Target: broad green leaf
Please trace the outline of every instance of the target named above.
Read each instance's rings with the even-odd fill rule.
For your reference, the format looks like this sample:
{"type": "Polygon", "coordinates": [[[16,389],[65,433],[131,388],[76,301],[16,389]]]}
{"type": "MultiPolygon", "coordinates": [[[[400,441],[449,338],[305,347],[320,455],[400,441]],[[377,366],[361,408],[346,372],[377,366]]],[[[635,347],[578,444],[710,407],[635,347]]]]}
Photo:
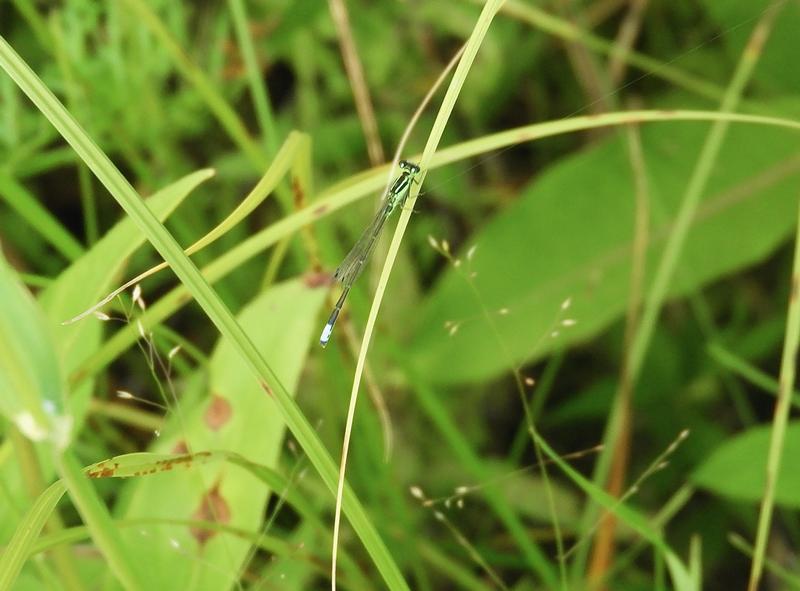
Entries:
{"type": "MultiPolygon", "coordinates": [[[[144,241],[143,235],[130,218],[126,217],[117,224],[89,251],[72,264],[39,295],[39,305],[44,311],[43,322],[54,341],[55,356],[52,360],[53,368],[60,366],[66,375],[72,371],[101,345],[102,324],[94,317],[64,327],[62,321],[91,306],[109,291],[131,253],[144,241]]],[[[211,176],[212,171],[205,170],[193,173],[156,193],[146,201],[158,219],[165,219],[199,183],[211,176]]],[[[79,389],[70,392],[66,404],[75,427],[79,430],[84,418],[93,386],[93,380],[85,380],[79,389]]],[[[26,506],[19,469],[12,463],[6,462],[0,466],[0,478],[20,506],[26,506]]],[[[6,540],[14,523],[9,503],[0,503],[0,540],[6,540]]],[[[49,454],[39,454],[43,470],[48,474],[52,474],[52,464],[49,454]]],[[[18,315],[11,315],[14,325],[22,328],[25,324],[18,315]]],[[[43,380],[46,372],[40,367],[39,376],[43,380]]]]}
{"type": "MultiPolygon", "coordinates": [[[[800,5],[793,2],[786,2],[772,27],[755,72],[755,78],[761,82],[783,91],[796,92],[800,87],[800,69],[787,66],[795,60],[800,51],[800,38],[797,34],[800,23],[800,5]]],[[[702,3],[707,11],[719,24],[724,33],[721,38],[732,57],[741,54],[752,32],[753,27],[769,3],[756,3],[739,0],[704,0],[702,3]]]]}
{"type": "MultiPolygon", "coordinates": [[[[40,495],[22,518],[11,539],[0,555],[0,591],[20,588],[20,581],[17,577],[26,561],[34,554],[50,549],[53,544],[80,541],[89,538],[89,530],[85,527],[62,530],[46,539],[40,538],[40,533],[67,489],[62,480],[57,480],[40,495]]],[[[118,456],[90,465],[83,470],[88,478],[96,479],[113,478],[134,478],[162,474],[166,472],[191,470],[201,465],[216,462],[227,462],[239,466],[266,484],[285,490],[289,484],[278,474],[261,465],[255,464],[234,453],[218,452],[202,452],[194,455],[135,453],[118,456]]],[[[307,502],[293,493],[288,493],[285,498],[312,526],[320,527],[307,502]]]]}
{"type": "MultiPolygon", "coordinates": [[[[63,321],[90,307],[103,297],[119,279],[119,275],[128,258],[144,241],[144,237],[131,218],[126,217],[118,223],[86,253],[71,265],[39,295],[39,302],[44,309],[55,337],[58,352],[65,371],[68,375],[99,347],[101,340],[101,323],[94,317],[69,325],[62,325],[63,321]]],[[[165,219],[191,192],[197,185],[214,175],[212,170],[201,170],[188,175],[159,191],[147,200],[147,204],[160,221],[165,219]]],[[[77,422],[82,422],[92,385],[91,381],[86,381],[79,392],[70,392],[70,403],[77,422]]]]}
{"type": "Polygon", "coordinates": [[[53,443],[57,449],[64,449],[69,443],[72,433],[73,421],[65,409],[65,385],[63,376],[56,354],[52,336],[40,308],[0,253],[0,413],[11,422],[30,440],[53,443]]]}
{"type": "MultiPolygon", "coordinates": [[[[624,313],[627,304],[634,216],[633,180],[624,140],[616,135],[576,155],[566,158],[543,173],[516,201],[464,244],[464,250],[477,246],[470,263],[462,253],[462,266],[448,269],[421,309],[417,335],[409,350],[418,369],[429,379],[441,383],[461,383],[490,379],[518,364],[542,356],[550,350],[590,338],[624,313]],[[500,343],[465,277],[470,271],[480,300],[499,329],[500,343]],[[459,325],[453,335],[444,325],[448,322],[459,325]],[[559,318],[575,321],[571,326],[558,325],[559,318]],[[572,303],[567,311],[560,308],[569,297],[572,303]]],[[[670,296],[682,295],[737,269],[761,260],[782,242],[794,226],[800,159],[796,135],[764,128],[732,126],[690,232],[670,296]]],[[[643,126],[642,131],[650,193],[651,220],[646,267],[648,284],[661,253],[674,214],[708,126],[678,123],[643,126]]]]}
{"type": "MultiPolygon", "coordinates": [[[[221,341],[211,359],[209,393],[195,407],[178,406],[164,434],[152,448],[156,452],[219,450],[238,453],[264,466],[272,467],[276,464],[285,432],[285,425],[274,401],[252,377],[241,357],[227,341],[221,341]]],[[[192,474],[174,473],[155,478],[132,482],[125,518],[201,519],[257,531],[262,521],[269,490],[251,474],[228,464],[205,467],[192,474]]],[[[203,580],[203,589],[226,589],[232,587],[250,547],[247,541],[183,526],[159,527],[125,533],[152,570],[159,587],[186,588],[192,580],[203,580]]],[[[324,300],[325,290],[298,279],[274,287],[257,298],[238,315],[238,320],[290,391],[296,387],[309,345],[317,328],[317,312],[324,300]]]]}
{"type": "MultiPolygon", "coordinates": [[[[764,492],[766,477],[766,461],[768,453],[771,426],[752,428],[720,445],[692,475],[692,480],[699,485],[718,494],[739,500],[755,503],[760,502],[764,492]]],[[[796,509],[800,508],[800,471],[796,466],[796,458],[800,456],[800,422],[796,421],[788,425],[783,451],[784,457],[789,460],[781,464],[776,493],[776,502],[789,508],[796,509]]]]}

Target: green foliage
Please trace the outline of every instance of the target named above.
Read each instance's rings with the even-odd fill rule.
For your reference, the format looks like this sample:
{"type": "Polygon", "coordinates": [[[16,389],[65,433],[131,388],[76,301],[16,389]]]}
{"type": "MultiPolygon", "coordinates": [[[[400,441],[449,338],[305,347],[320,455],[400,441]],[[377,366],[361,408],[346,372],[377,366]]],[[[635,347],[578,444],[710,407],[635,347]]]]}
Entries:
{"type": "Polygon", "coordinates": [[[41,311],[6,260],[0,256],[0,366],[0,414],[32,441],[46,441],[58,448],[66,448],[73,435],[73,421],[66,409],[64,380],[61,366],[58,361],[52,335],[41,311]]]}
{"type": "MultiPolygon", "coordinates": [[[[230,342],[222,341],[213,352],[209,364],[207,390],[197,397],[194,404],[176,404],[167,397],[163,403],[175,410],[152,447],[153,453],[166,453],[177,449],[198,450],[224,450],[245,456],[264,466],[275,469],[285,433],[285,426],[275,402],[249,374],[247,367],[230,342]]],[[[129,490],[122,491],[126,498],[125,509],[119,516],[127,521],[141,519],[224,521],[229,526],[246,529],[264,514],[270,491],[246,472],[221,464],[195,474],[173,471],[158,478],[129,481],[129,490]]],[[[244,567],[251,540],[237,540],[177,525],[132,529],[127,537],[141,564],[148,564],[156,587],[188,587],[191,580],[201,579],[211,588],[224,588],[232,575],[244,567]],[[176,545],[184,551],[176,557],[165,549],[176,545]],[[197,554],[204,555],[201,563],[194,559],[197,554]]],[[[325,294],[323,289],[308,286],[300,279],[268,289],[249,304],[237,317],[257,348],[277,364],[281,381],[291,391],[295,390],[306,354],[317,330],[315,319],[325,294]]]]}
{"type": "MultiPolygon", "coordinates": [[[[795,94],[800,85],[800,74],[797,69],[786,67],[800,51],[800,40],[795,33],[800,23],[800,7],[789,3],[782,12],[773,29],[767,42],[767,46],[755,75],[757,80],[763,83],[774,92],[795,94]]],[[[753,17],[750,7],[745,3],[732,0],[706,0],[702,3],[720,27],[728,32],[722,39],[729,54],[734,58],[741,53],[749,35],[748,27],[737,27],[739,23],[753,17]]]]}
{"type": "MultiPolygon", "coordinates": [[[[759,501],[763,493],[766,475],[765,462],[769,445],[770,427],[754,427],[730,439],[716,449],[692,474],[692,480],[701,486],[717,494],[737,500],[754,503],[759,501]]],[[[776,502],[788,508],[797,509],[800,505],[800,474],[792,464],[792,458],[796,458],[800,452],[800,424],[794,423],[787,428],[783,452],[790,460],[781,466],[776,493],[776,502]]]]}
{"type": "Polygon", "coordinates": [[[278,0],[193,3],[150,0],[36,2],[0,3],[0,588],[316,589],[329,587],[337,469],[350,389],[372,300],[383,304],[364,340],[371,341],[353,427],[337,569],[339,589],[585,588],[589,569],[610,589],[743,587],[752,562],[787,581],[796,580],[798,477],[793,467],[800,445],[797,421],[783,429],[792,383],[798,280],[791,278],[800,173],[798,145],[800,4],[784,1],[772,27],[766,5],[740,0],[700,2],[507,2],[492,20],[482,0],[383,2],[345,0],[351,31],[338,29],[327,2],[278,0]],[[357,281],[328,350],[315,346],[330,304],[340,293],[328,277],[372,215],[390,169],[370,164],[352,82],[342,60],[342,35],[353,35],[385,154],[392,153],[423,97],[463,42],[474,40],[443,104],[438,91],[400,154],[424,165],[392,244],[378,244],[375,265],[357,281]],[[677,236],[688,180],[708,165],[710,174],[664,293],[653,295],[653,278],[677,236]],[[636,341],[645,363],[625,369],[640,301],[648,301],[658,319],[651,337],[636,341]],[[608,494],[604,474],[618,450],[596,445],[619,437],[627,456],[618,493],[608,494]],[[80,321],[63,326],[138,273],[165,266],[80,321]],[[614,548],[603,565],[595,551],[607,528],[603,515],[615,515],[614,548]],[[711,125],[728,128],[719,154],[700,157],[711,125]],[[747,77],[739,114],[715,112],[747,77]],[[629,435],[620,419],[621,392],[632,377],[629,435]],[[755,27],[763,27],[763,55],[747,45],[755,27]],[[765,474],[768,460],[779,475],[773,500],[765,474]],[[644,251],[637,250],[637,217],[645,213],[644,251]],[[624,32],[635,32],[628,52],[624,32]]]}
{"type": "MultiPolygon", "coordinates": [[[[476,247],[472,261],[464,261],[480,292],[480,303],[457,268],[444,274],[422,311],[414,347],[416,363],[429,379],[446,383],[485,381],[508,370],[508,354],[498,346],[491,327],[480,314],[480,304],[489,308],[515,363],[525,363],[593,336],[623,314],[627,307],[632,252],[634,184],[623,138],[608,139],[547,169],[511,206],[497,215],[464,245],[463,251],[476,247]],[[578,320],[574,326],[562,326],[561,303],[572,300],[567,316],[578,320]],[[448,321],[459,326],[453,335],[448,329],[448,321]]],[[[670,296],[686,294],[711,281],[768,255],[792,232],[800,165],[797,161],[795,137],[781,130],[736,128],[729,135],[707,195],[694,222],[678,274],[670,288],[670,296]]],[[[676,124],[648,126],[641,135],[647,159],[648,185],[653,187],[646,267],[649,277],[662,252],[684,182],[692,168],[703,131],[698,125],[676,124]]]]}

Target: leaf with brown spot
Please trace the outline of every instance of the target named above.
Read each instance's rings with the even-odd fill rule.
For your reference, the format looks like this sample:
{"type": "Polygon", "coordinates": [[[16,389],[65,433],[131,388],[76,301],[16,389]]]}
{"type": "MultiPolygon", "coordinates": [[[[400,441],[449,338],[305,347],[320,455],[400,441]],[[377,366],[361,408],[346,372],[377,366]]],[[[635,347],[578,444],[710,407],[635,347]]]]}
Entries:
{"type": "MultiPolygon", "coordinates": [[[[222,339],[211,355],[207,379],[199,373],[189,385],[203,388],[205,393],[177,392],[182,401],[195,400],[194,406],[184,401],[176,413],[171,413],[152,449],[166,452],[181,444],[192,450],[214,450],[212,458],[233,453],[255,459],[266,468],[275,466],[284,442],[285,425],[268,385],[255,379],[235,349],[222,339]],[[211,429],[208,421],[218,425],[220,397],[230,405],[230,414],[223,428],[211,429]]],[[[132,490],[124,491],[127,504],[123,519],[197,519],[201,508],[208,513],[222,500],[227,510],[218,514],[232,526],[254,531],[261,527],[270,490],[265,485],[255,484],[251,474],[223,463],[210,465],[205,461],[202,470],[168,470],[150,477],[131,481],[132,490]],[[217,483],[225,498],[208,495],[213,482],[217,483]]],[[[319,313],[325,301],[326,289],[308,287],[303,276],[291,281],[276,285],[260,295],[237,315],[237,319],[260,352],[276,371],[283,385],[291,392],[295,391],[307,354],[319,330],[319,313]]],[[[147,530],[150,542],[143,545],[141,532],[124,531],[122,535],[135,547],[140,561],[150,566],[157,588],[181,589],[190,586],[192,581],[202,581],[204,589],[230,588],[229,572],[247,556],[250,547],[247,541],[226,536],[210,536],[181,525],[162,525],[147,530]],[[181,552],[167,552],[164,559],[163,547],[180,546],[181,552]],[[202,554],[196,547],[202,542],[202,554]]]]}
{"type": "Polygon", "coordinates": [[[211,430],[218,431],[230,421],[233,411],[231,405],[225,397],[215,394],[212,398],[204,415],[205,423],[211,430]]]}
{"type": "MultiPolygon", "coordinates": [[[[219,489],[219,482],[217,482],[211,490],[203,497],[197,510],[192,514],[192,518],[199,521],[214,522],[224,524],[229,524],[231,516],[231,511],[225,499],[219,489]]],[[[202,547],[214,536],[219,532],[206,528],[192,526],[190,529],[192,535],[202,547]]]]}
{"type": "Polygon", "coordinates": [[[185,454],[189,452],[188,447],[186,444],[185,440],[179,440],[176,444],[172,449],[172,453],[177,454],[185,454]]]}
{"type": "Polygon", "coordinates": [[[331,285],[331,276],[329,273],[319,272],[311,272],[303,276],[304,282],[307,287],[314,289],[331,285]]]}

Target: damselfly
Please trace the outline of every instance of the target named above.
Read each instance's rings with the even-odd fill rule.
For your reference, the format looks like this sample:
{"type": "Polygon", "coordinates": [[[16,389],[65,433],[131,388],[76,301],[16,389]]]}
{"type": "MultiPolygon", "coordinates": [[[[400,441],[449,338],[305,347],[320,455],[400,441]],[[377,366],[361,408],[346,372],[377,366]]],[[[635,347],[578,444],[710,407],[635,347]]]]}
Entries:
{"type": "Polygon", "coordinates": [[[334,273],[334,279],[342,282],[343,290],[320,336],[320,344],[324,347],[328,344],[334,326],[340,313],[345,300],[354,282],[362,271],[365,263],[372,252],[386,220],[397,207],[404,204],[409,194],[411,186],[420,170],[417,165],[404,160],[399,163],[401,173],[388,190],[380,209],[371,223],[334,273]]]}

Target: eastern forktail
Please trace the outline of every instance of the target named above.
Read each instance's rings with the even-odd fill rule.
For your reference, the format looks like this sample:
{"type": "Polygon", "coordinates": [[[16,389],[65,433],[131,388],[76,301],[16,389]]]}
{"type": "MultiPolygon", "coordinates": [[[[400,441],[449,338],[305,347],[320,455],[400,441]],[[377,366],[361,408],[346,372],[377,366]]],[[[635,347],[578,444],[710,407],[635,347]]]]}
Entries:
{"type": "Polygon", "coordinates": [[[328,344],[334,326],[337,320],[345,300],[354,282],[360,274],[366,261],[372,252],[386,220],[397,207],[404,204],[409,194],[411,186],[420,170],[417,165],[404,160],[399,163],[401,173],[388,190],[380,209],[371,223],[334,273],[334,279],[340,281],[343,286],[343,290],[320,336],[320,344],[324,347],[328,344]]]}

